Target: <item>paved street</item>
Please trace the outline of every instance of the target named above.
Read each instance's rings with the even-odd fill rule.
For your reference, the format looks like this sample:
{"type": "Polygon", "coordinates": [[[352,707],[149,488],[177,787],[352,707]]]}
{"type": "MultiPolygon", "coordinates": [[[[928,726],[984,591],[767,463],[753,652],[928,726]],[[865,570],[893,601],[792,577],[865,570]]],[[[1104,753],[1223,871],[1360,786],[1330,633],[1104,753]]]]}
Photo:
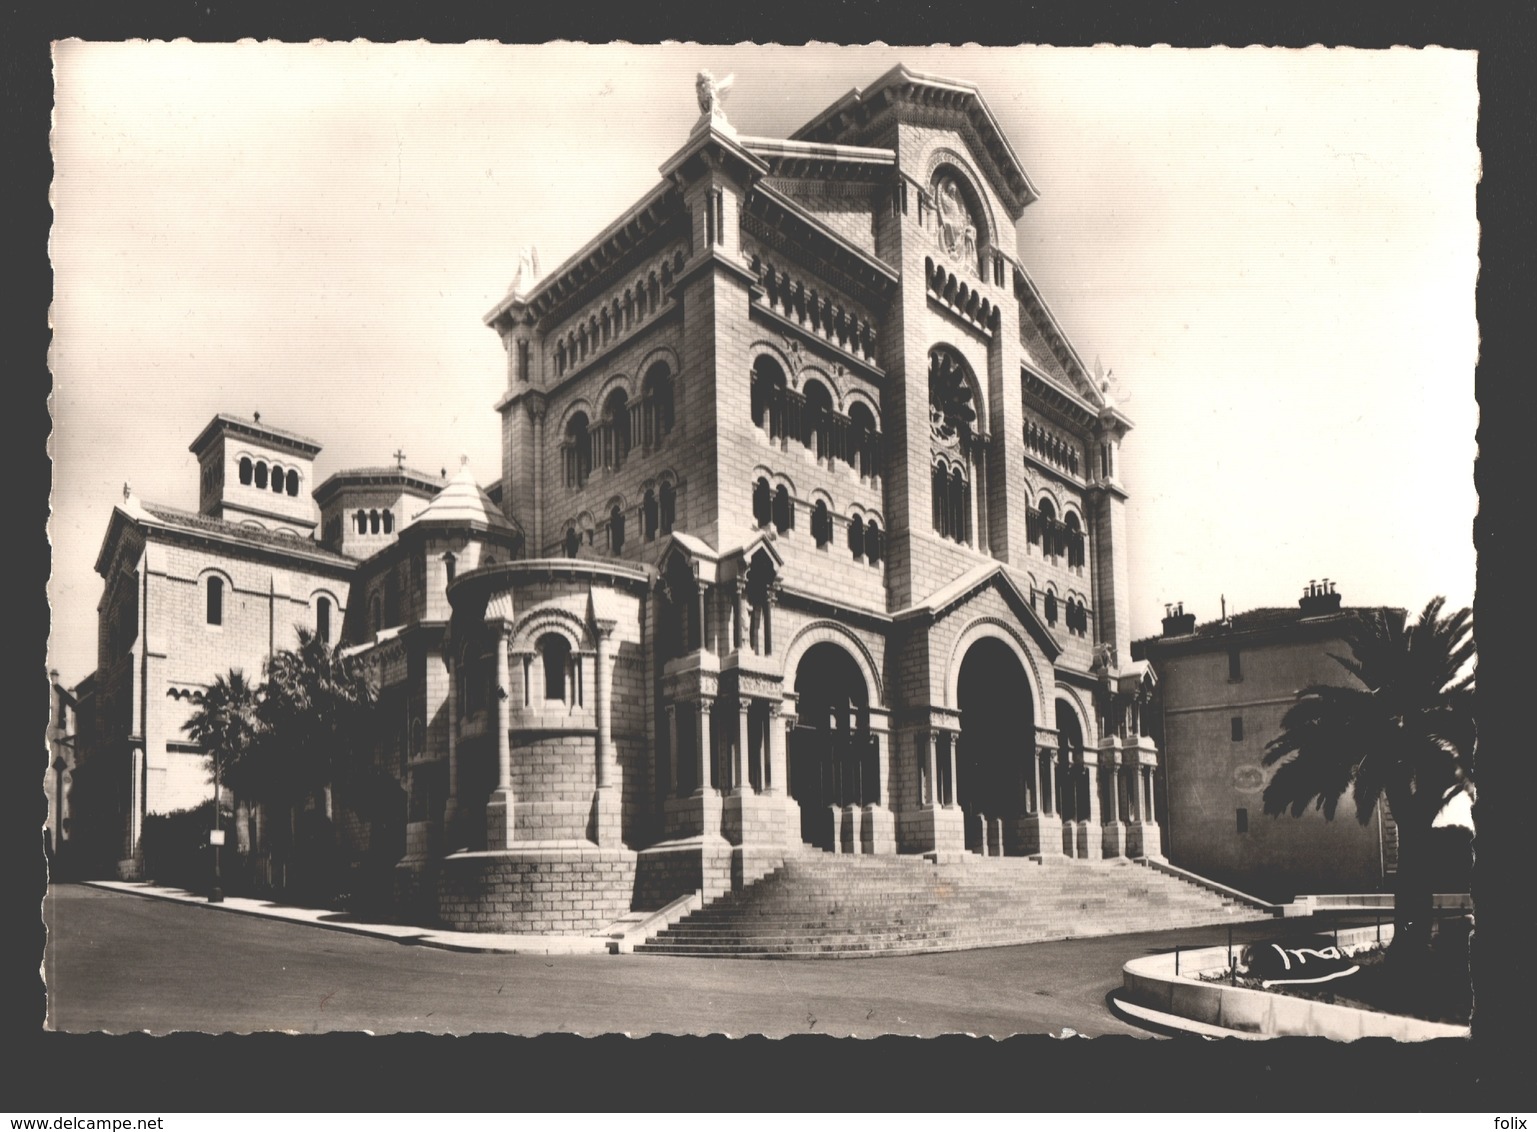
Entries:
{"type": "MultiPolygon", "coordinates": [[[[963,1032],[1001,1037],[1017,1033],[1147,1034],[1112,1014],[1104,997],[1119,985],[1125,959],[1178,945],[1207,945],[1226,941],[1225,926],[904,958],[799,962],[683,959],[658,956],[542,956],[457,953],[73,885],[52,888],[45,902],[50,1028],[69,1032],[294,1031],[577,1033],[752,1034],[921,1035],[963,1032]]],[[[1275,932],[1275,920],[1240,926],[1236,940],[1275,932]]]]}

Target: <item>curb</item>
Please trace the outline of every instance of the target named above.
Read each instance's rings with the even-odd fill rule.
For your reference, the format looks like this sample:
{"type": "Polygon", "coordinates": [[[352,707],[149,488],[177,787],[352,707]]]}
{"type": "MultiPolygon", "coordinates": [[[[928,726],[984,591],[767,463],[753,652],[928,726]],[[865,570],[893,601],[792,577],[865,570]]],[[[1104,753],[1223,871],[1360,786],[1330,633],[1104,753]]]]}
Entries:
{"type": "MultiPolygon", "coordinates": [[[[1176,974],[1176,956],[1165,952],[1129,960],[1123,966],[1123,988],[1115,993],[1116,1007],[1133,1014],[1133,1006],[1155,1017],[1157,1025],[1213,1036],[1236,1036],[1260,1039],[1295,1036],[1322,1037],[1345,1041],[1382,1037],[1403,1041],[1469,1037],[1470,1027],[1435,1022],[1213,982],[1200,981],[1190,976],[1203,971],[1226,971],[1226,947],[1216,946],[1185,951],[1188,974],[1176,974]]],[[[1366,943],[1374,928],[1366,927],[1339,932],[1344,944],[1366,943]]],[[[1392,939],[1389,928],[1383,940],[1392,939]]]]}
{"type": "Polygon", "coordinates": [[[117,893],[200,907],[302,926],[312,927],[460,953],[528,954],[554,955],[565,954],[607,954],[609,941],[606,937],[567,936],[521,936],[456,932],[411,925],[392,925],[327,920],[319,918],[332,913],[267,903],[265,907],[250,907],[234,902],[251,899],[236,897],[213,905],[204,897],[186,891],[155,887],[133,881],[80,881],[84,886],[117,893]]]}

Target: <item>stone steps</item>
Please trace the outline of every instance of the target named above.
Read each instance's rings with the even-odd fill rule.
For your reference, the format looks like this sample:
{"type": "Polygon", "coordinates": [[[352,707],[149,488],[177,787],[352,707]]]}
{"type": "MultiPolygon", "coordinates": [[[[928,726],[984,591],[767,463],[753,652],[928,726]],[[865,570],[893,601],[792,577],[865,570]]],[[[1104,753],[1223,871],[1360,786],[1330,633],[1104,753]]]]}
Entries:
{"type": "Polygon", "coordinates": [[[743,958],[811,958],[912,954],[1228,922],[1243,915],[1242,905],[1187,881],[1124,862],[1054,862],[1049,866],[1024,858],[974,858],[936,863],[922,858],[860,857],[808,853],[787,858],[783,867],[741,891],[725,895],[637,946],[636,951],[662,954],[743,958]]]}

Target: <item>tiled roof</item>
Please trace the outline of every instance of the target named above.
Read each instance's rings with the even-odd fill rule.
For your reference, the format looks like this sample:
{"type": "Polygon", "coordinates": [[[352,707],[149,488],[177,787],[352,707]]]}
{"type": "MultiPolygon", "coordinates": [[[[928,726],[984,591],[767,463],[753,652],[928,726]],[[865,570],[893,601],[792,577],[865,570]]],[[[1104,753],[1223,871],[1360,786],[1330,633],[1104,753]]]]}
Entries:
{"type": "Polygon", "coordinates": [[[320,451],[321,445],[316,441],[303,435],[252,420],[224,413],[218,413],[194,440],[189,447],[190,451],[197,452],[202,448],[209,437],[222,426],[233,432],[260,439],[266,439],[300,448],[312,455],[320,451]]]}
{"type": "Polygon", "coordinates": [[[168,527],[217,535],[222,538],[256,547],[303,554],[309,557],[352,569],[357,565],[354,560],[328,550],[312,538],[283,534],[234,523],[158,504],[144,503],[141,508],[146,517],[168,527]]]}

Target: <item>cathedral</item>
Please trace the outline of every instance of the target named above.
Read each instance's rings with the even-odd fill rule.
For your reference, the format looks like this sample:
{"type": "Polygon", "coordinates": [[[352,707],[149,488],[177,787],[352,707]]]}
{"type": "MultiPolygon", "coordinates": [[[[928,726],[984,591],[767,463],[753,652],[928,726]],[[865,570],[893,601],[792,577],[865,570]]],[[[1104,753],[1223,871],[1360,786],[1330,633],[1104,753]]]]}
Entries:
{"type": "MultiPolygon", "coordinates": [[[[192,444],[203,476],[196,515],[124,497],[104,540],[99,668],[80,690],[79,763],[102,765],[92,817],[121,876],[140,875],[142,819],[208,798],[207,757],[180,732],[197,689],[234,665],[252,674],[302,626],[366,659],[380,689],[372,757],[394,789],[363,801],[338,787],[331,819],[349,860],[383,863],[401,915],[472,931],[589,932],[695,892],[706,899],[743,888],[795,855],[1160,859],[1158,752],[1141,727],[1155,675],[1131,656],[1126,506],[1119,451],[1132,424],[1062,331],[1018,256],[1015,225],[1037,192],[977,88],[897,67],[828,107],[786,139],[740,134],[726,116],[721,82],[698,76],[699,118],[647,193],[569,260],[536,278],[531,256],[485,322],[506,350],[500,479],[484,487],[463,467],[437,476],[400,466],[349,470],[311,484],[317,442],[261,421],[218,415],[192,444]]],[[[243,812],[237,837],[253,867],[277,886],[271,815],[243,812]]]]}

